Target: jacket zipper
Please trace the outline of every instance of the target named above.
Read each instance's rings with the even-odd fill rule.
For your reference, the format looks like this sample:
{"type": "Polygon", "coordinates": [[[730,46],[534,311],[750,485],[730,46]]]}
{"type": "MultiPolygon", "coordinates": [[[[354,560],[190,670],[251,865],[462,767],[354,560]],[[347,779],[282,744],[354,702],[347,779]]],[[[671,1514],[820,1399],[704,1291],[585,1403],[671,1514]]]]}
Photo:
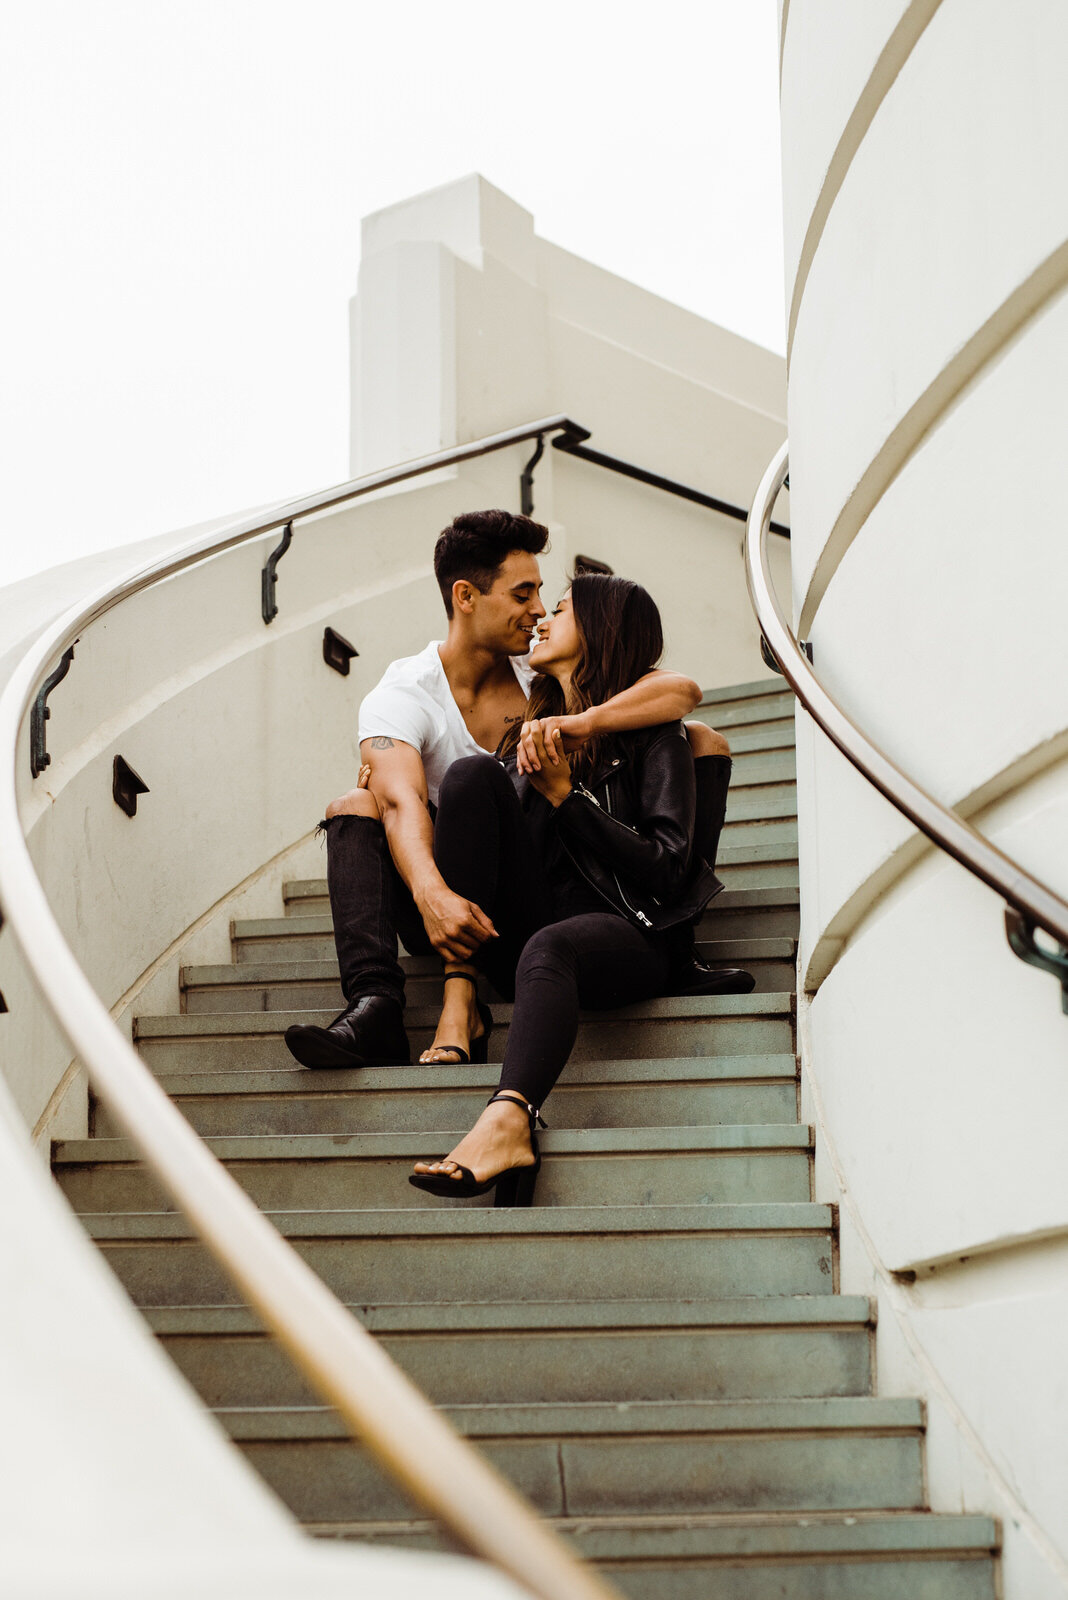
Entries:
{"type": "MultiPolygon", "coordinates": [[[[643,912],[631,905],[622,889],[617,873],[613,870],[612,875],[621,899],[631,914],[647,927],[652,928],[652,923],[643,912]]],[[[611,805],[610,791],[606,786],[605,795],[607,813],[614,818],[611,805]]],[[[637,830],[631,829],[630,831],[637,832],[637,830]]],[[[623,827],[628,825],[620,823],[623,827]]]]}

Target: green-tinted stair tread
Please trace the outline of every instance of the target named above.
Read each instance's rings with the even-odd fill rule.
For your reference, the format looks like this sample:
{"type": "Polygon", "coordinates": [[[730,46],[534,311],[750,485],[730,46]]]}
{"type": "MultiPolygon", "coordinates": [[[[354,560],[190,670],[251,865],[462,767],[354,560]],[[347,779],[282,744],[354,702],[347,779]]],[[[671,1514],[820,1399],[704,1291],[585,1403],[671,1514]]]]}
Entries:
{"type": "MultiPolygon", "coordinates": [[[[337,979],[337,962],[330,959],[289,960],[273,962],[262,959],[239,966],[227,964],[183,967],[180,973],[183,988],[212,987],[243,987],[270,984],[329,981],[337,979]]],[[[710,942],[709,957],[723,962],[749,959],[790,959],[796,952],[796,941],[781,939],[736,939],[710,942]]]]}
{"type": "Polygon", "coordinates": [[[737,750],[732,751],[731,789],[749,786],[796,782],[796,768],[795,753],[793,747],[781,747],[776,749],[751,751],[737,750]]]}
{"type": "MultiPolygon", "coordinates": [[[[343,1002],[336,960],[332,953],[324,959],[260,960],[238,964],[182,967],[179,981],[185,997],[186,1015],[236,1010],[266,1010],[329,1006],[339,1009],[343,1002]]],[[[780,992],[790,984],[797,943],[789,938],[737,939],[706,942],[700,954],[713,965],[741,965],[754,972],[762,992],[780,992]]],[[[408,976],[406,990],[409,1007],[442,1003],[443,978],[440,972],[433,975],[408,976]]]]}
{"type": "MultiPolygon", "coordinates": [[[[995,1600],[995,1565],[991,1558],[1001,1545],[998,1524],[990,1518],[899,1511],[838,1513],[653,1516],[547,1519],[548,1525],[604,1571],[621,1592],[635,1600],[902,1600],[906,1592],[910,1600],[995,1600]]],[[[308,1524],[310,1532],[418,1548],[441,1548],[437,1529],[425,1522],[308,1524]]]]}
{"type": "MultiPolygon", "coordinates": [[[[795,728],[792,718],[787,722],[779,721],[759,723],[753,727],[739,730],[731,728],[727,736],[733,758],[755,751],[765,751],[787,749],[794,750],[796,742],[795,728]]],[[[705,717],[705,721],[712,722],[711,717],[705,717]]]]}
{"type": "MultiPolygon", "coordinates": [[[[615,1058],[630,1051],[643,1056],[718,1055],[784,1053],[792,1049],[792,995],[780,991],[745,995],[688,998],[669,996],[610,1012],[583,1013],[572,1060],[615,1058]]],[[[331,1009],[260,1011],[137,1018],[134,1035],[143,1056],[155,1070],[168,1072],[188,1068],[229,1070],[283,1066],[292,1060],[281,1037],[288,1025],[302,1023],[326,1025],[336,1013],[331,1009]]],[[[438,1015],[437,1008],[415,1007],[406,1012],[406,1026],[414,1057],[431,1043],[438,1015]]],[[[490,1042],[490,1055],[499,1061],[503,1055],[512,1006],[494,1004],[492,1011],[497,1028],[490,1042]]]]}
{"type": "MultiPolygon", "coordinates": [[[[449,1420],[472,1441],[547,1515],[588,1515],[696,1511],[919,1507],[923,1491],[921,1457],[923,1410],[918,1401],[865,1398],[668,1403],[468,1406],[446,1408],[449,1420]]],[[[405,1503],[349,1437],[344,1423],[326,1408],[222,1408],[215,1414],[297,1516],[376,1517],[404,1514],[405,1503]]]]}
{"type": "MultiPolygon", "coordinates": [[[[870,1303],[861,1297],[816,1296],[680,1303],[636,1301],[350,1308],[437,1404],[675,1400],[863,1395],[870,1392],[870,1303]]],[[[257,1317],[244,1308],[147,1309],[146,1318],[186,1377],[210,1406],[297,1406],[317,1403],[284,1351],[261,1330],[257,1317]]]]}
{"type": "MultiPolygon", "coordinates": [[[[581,1020],[591,1024],[619,1018],[633,1023],[691,1017],[701,1019],[777,1015],[791,1015],[793,996],[786,992],[763,994],[712,996],[664,996],[610,1012],[581,1012],[581,1020]]],[[[243,1013],[201,1016],[167,1015],[137,1017],[134,1036],[139,1040],[155,1038],[209,1036],[217,1034],[276,1033],[296,1022],[327,1023],[331,1018],[328,1011],[311,1009],[267,1014],[254,1011],[243,1013]]],[[[432,1025],[438,1020],[434,1008],[408,1008],[404,1019],[409,1030],[432,1025]]],[[[511,1020],[512,1005],[495,1004],[492,1008],[495,1023],[504,1026],[511,1020]]],[[[717,898],[724,899],[729,890],[717,898]]]]}
{"type": "MultiPolygon", "coordinates": [[[[519,1210],[483,1210],[443,1202],[425,1209],[269,1213],[270,1220],[339,1296],[348,1302],[571,1300],[587,1297],[590,1283],[611,1283],[618,1298],[733,1298],[749,1294],[830,1294],[833,1289],[833,1207],[814,1204],[577,1207],[553,1206],[519,1210]]],[[[179,1214],[84,1214],[81,1221],[138,1304],[237,1304],[237,1293],[179,1214]]]]}
{"type": "Polygon", "coordinates": [[[701,706],[729,704],[741,700],[757,699],[762,700],[788,695],[792,704],[793,696],[781,675],[777,674],[742,683],[705,688],[702,692],[701,706]]]}
{"type": "MultiPolygon", "coordinates": [[[[538,1205],[686,1204],[807,1201],[810,1195],[811,1130],[793,1124],[780,1127],[745,1127],[555,1130],[541,1136],[543,1163],[537,1189],[538,1205]]],[[[259,1206],[267,1211],[425,1205],[425,1197],[407,1181],[414,1161],[443,1154],[460,1142],[463,1127],[433,1134],[364,1133],[341,1135],[218,1138],[210,1146],[259,1206]]],[[[169,1209],[164,1193],[128,1141],[93,1139],[57,1143],[53,1162],[62,1188],[76,1211],[169,1209]]],[[[464,1203],[491,1207],[491,1193],[464,1203]]]]}
{"type": "MultiPolygon", "coordinates": [[[[422,1067],[308,1071],[291,1061],[289,1067],[266,1071],[166,1074],[159,1081],[194,1125],[208,1135],[409,1131],[430,1132],[444,1127],[471,1126],[500,1077],[497,1066],[422,1067]]],[[[554,1128],[710,1125],[733,1123],[784,1123],[796,1118],[796,1060],[786,1055],[570,1062],[552,1094],[546,1113],[554,1128]]],[[[93,1133],[105,1136],[119,1132],[105,1106],[93,1106],[93,1133]]]]}
{"type": "Polygon", "coordinates": [[[726,810],[726,822],[789,818],[795,818],[797,814],[797,792],[795,782],[750,786],[732,787],[728,795],[726,810]]]}

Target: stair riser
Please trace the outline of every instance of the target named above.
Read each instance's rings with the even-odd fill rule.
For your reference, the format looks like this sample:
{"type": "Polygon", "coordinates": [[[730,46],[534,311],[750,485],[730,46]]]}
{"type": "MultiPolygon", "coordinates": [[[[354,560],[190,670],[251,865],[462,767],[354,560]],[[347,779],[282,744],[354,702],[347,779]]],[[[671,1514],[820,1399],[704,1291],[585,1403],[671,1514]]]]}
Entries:
{"type": "MultiPolygon", "coordinates": [[[[593,1438],[478,1440],[481,1451],[543,1514],[579,1516],[758,1511],[918,1507],[923,1495],[919,1434],[814,1436],[784,1433],[709,1437],[618,1436],[593,1438]]],[[[252,1443],[240,1445],[249,1460],[300,1520],[401,1518],[411,1513],[407,1503],[354,1443],[340,1440],[252,1443]]]]}
{"type": "MultiPolygon", "coordinates": [[[[178,1106],[197,1130],[205,1135],[376,1132],[418,1132],[471,1126],[485,1105],[488,1091],[436,1091],[431,1089],[410,1091],[291,1094],[277,1097],[255,1095],[179,1096],[178,1106]]],[[[562,1082],[554,1091],[546,1114],[554,1128],[588,1128],[780,1123],[795,1121],[797,1112],[794,1082],[761,1084],[705,1083],[657,1087],[651,1085],[569,1089],[562,1082]]],[[[122,1137],[122,1132],[104,1107],[97,1105],[92,1128],[97,1137],[122,1137]]]]}
{"type": "MultiPolygon", "coordinates": [[[[865,1395],[871,1392],[870,1343],[867,1329],[647,1330],[605,1333],[568,1332],[552,1335],[541,1331],[488,1335],[454,1334],[380,1338],[385,1349],[438,1404],[478,1404],[722,1400],[865,1395]]],[[[209,1406],[299,1406],[321,1403],[303,1381],[284,1351],[264,1335],[236,1336],[168,1336],[161,1341],[182,1372],[209,1406]]]]}
{"type": "MultiPolygon", "coordinates": [[[[345,1002],[339,983],[314,981],[260,985],[241,985],[230,987],[215,985],[188,988],[184,995],[184,1013],[191,1015],[206,1015],[269,1010],[340,1009],[345,1002]]],[[[788,992],[795,982],[795,970],[792,962],[776,960],[755,960],[742,963],[740,957],[738,962],[754,975],[758,992],[788,992]]],[[[443,983],[440,978],[407,978],[405,988],[407,1003],[412,1006],[431,1005],[441,1006],[443,998],[443,983]]]]}
{"type": "MultiPolygon", "coordinates": [[[[663,1561],[607,1561],[596,1563],[609,1581],[629,1600],[901,1600],[906,1594],[909,1600],[996,1600],[995,1569],[986,1550],[959,1557],[929,1557],[906,1550],[885,1559],[765,1560],[756,1555],[737,1561],[697,1558],[671,1564],[669,1558],[663,1561]]],[[[449,1548],[426,1529],[410,1532],[392,1525],[387,1535],[343,1528],[337,1535],[413,1549],[443,1551],[449,1548]]],[[[584,1540],[563,1536],[583,1554],[584,1540]]],[[[331,1528],[316,1525],[316,1533],[331,1534],[331,1528]]]]}
{"type": "Polygon", "coordinates": [[[728,796],[726,812],[726,822],[772,820],[797,818],[797,797],[796,784],[792,783],[774,783],[752,787],[732,787],[728,796]]]}
{"type": "Polygon", "coordinates": [[[720,850],[737,850],[776,845],[785,846],[784,855],[796,859],[798,847],[798,835],[796,818],[760,820],[760,819],[732,822],[726,821],[720,837],[720,850]]]}
{"type": "MultiPolygon", "coordinates": [[[[662,1018],[628,1021],[607,1020],[581,1024],[572,1061],[604,1060],[638,1055],[649,1058],[792,1053],[792,1025],[786,1017],[726,1017],[708,1019],[662,1018]]],[[[281,1035],[232,1036],[220,1031],[218,1037],[171,1037],[139,1040],[138,1049],[154,1072],[259,1070],[294,1065],[281,1035]]],[[[433,1035],[430,1028],[411,1028],[408,1034],[414,1059],[431,1044],[433,1035]]],[[[490,1054],[496,1061],[502,1060],[508,1028],[498,1025],[492,1036],[490,1054]]]]}
{"type": "MultiPolygon", "coordinates": [[[[793,720],[775,719],[747,727],[743,724],[731,727],[727,735],[732,757],[736,760],[740,755],[781,749],[795,749],[796,732],[793,720]]],[[[702,716],[700,720],[713,729],[716,724],[713,716],[702,716]]]]}
{"type": "MultiPolygon", "coordinates": [[[[711,1299],[770,1294],[831,1294],[834,1285],[832,1242],[828,1233],[704,1234],[695,1232],[675,1235],[591,1235],[376,1237],[293,1241],[296,1249],[339,1297],[349,1304],[470,1301],[572,1301],[588,1298],[591,1285],[611,1285],[614,1298],[711,1299]]],[[[163,1240],[158,1242],[104,1243],[100,1248],[136,1303],[148,1305],[231,1305],[239,1303],[234,1286],[196,1242],[163,1240]]]]}
{"type": "Polygon", "coordinates": [[[799,883],[799,871],[796,859],[735,866],[727,863],[716,867],[717,874],[728,888],[798,887],[799,883]]]}
{"type": "Polygon", "coordinates": [[[994,1567],[984,1553],[974,1560],[927,1560],[905,1556],[896,1560],[855,1563],[753,1564],[699,1563],[614,1566],[611,1562],[600,1567],[609,1581],[631,1600],[723,1600],[901,1600],[906,1594],[909,1600],[995,1600],[994,1567]]]}
{"type": "MultiPolygon", "coordinates": [[[[797,937],[799,921],[798,906],[739,908],[728,913],[718,908],[714,899],[701,921],[702,938],[730,938],[797,937]]],[[[300,933],[297,927],[297,919],[293,917],[294,930],[291,935],[238,939],[234,946],[234,960],[240,964],[299,961],[331,961],[335,959],[335,948],[332,933],[300,933]]],[[[796,877],[796,862],[788,858],[767,887],[788,882],[792,875],[796,877]]],[[[730,888],[756,887],[731,881],[730,888]]]]}
{"type": "Polygon", "coordinates": [[[753,726],[771,722],[780,722],[792,728],[794,724],[794,696],[789,690],[761,698],[749,697],[734,701],[698,706],[688,720],[698,720],[713,728],[723,729],[753,726]]]}
{"type": "Polygon", "coordinates": [[[731,789],[749,785],[763,785],[786,781],[792,783],[796,781],[796,759],[794,748],[782,748],[770,750],[732,751],[731,789]]]}
{"type": "MultiPolygon", "coordinates": [[[[803,1151],[756,1153],[750,1152],[634,1154],[546,1157],[537,1182],[537,1205],[594,1205],[807,1202],[810,1198],[809,1156],[803,1151]]],[[[228,1162],[228,1169],[259,1207],[268,1210],[354,1209],[424,1207],[427,1198],[408,1182],[412,1159],[228,1162]]],[[[72,1207],[79,1212],[171,1210],[160,1187],[144,1168],[129,1166],[58,1168],[57,1178],[72,1207]]],[[[427,1158],[445,1154],[450,1142],[428,1138],[427,1158]]],[[[475,1207],[492,1207],[492,1194],[463,1203],[475,1207]]]]}

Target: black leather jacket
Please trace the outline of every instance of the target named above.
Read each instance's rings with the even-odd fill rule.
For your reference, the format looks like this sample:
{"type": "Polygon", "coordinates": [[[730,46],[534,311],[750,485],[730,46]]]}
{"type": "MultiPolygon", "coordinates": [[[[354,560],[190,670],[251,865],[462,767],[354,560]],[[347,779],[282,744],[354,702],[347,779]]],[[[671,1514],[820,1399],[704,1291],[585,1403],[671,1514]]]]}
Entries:
{"type": "MultiPolygon", "coordinates": [[[[694,764],[682,722],[672,722],[616,736],[617,754],[584,785],[578,782],[552,815],[557,835],[573,865],[597,894],[630,922],[647,931],[660,931],[694,919],[724,885],[693,848],[696,786],[694,764]]],[[[526,804],[535,798],[535,791],[528,792],[526,804]]]]}

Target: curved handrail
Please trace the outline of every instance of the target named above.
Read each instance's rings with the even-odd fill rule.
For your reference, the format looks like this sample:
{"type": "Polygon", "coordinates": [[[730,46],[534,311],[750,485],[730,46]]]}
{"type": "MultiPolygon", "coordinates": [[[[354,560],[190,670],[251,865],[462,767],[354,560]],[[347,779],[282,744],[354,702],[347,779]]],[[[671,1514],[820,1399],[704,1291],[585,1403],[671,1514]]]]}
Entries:
{"type": "Polygon", "coordinates": [[[97,1092],[220,1265],[269,1326],[316,1390],[332,1404],[392,1476],[471,1551],[494,1562],[526,1589],[549,1600],[612,1600],[615,1591],[570,1552],[518,1495],[450,1426],[264,1216],[192,1128],[115,1025],[62,936],[30,858],[19,815],[15,777],[19,731],[50,663],[90,625],[127,598],[178,571],[304,516],[361,496],[382,487],[552,432],[587,438],[587,432],[563,416],[555,416],[390,468],[236,522],[75,605],[43,632],[20,661],[0,697],[0,905],[39,989],[97,1092]]]}
{"type": "Polygon", "coordinates": [[[770,463],[757,490],[748,520],[745,542],[746,581],[765,644],[805,710],[857,770],[935,844],[1006,900],[1006,924],[1011,946],[1024,959],[1058,973],[1065,988],[1065,1010],[1068,1004],[1068,903],[904,774],[860,729],[820,683],[779,606],[772,581],[766,541],[775,499],[789,476],[788,440],[770,463]],[[1037,947],[1032,936],[1037,926],[1061,944],[1060,956],[1037,947]]]}

